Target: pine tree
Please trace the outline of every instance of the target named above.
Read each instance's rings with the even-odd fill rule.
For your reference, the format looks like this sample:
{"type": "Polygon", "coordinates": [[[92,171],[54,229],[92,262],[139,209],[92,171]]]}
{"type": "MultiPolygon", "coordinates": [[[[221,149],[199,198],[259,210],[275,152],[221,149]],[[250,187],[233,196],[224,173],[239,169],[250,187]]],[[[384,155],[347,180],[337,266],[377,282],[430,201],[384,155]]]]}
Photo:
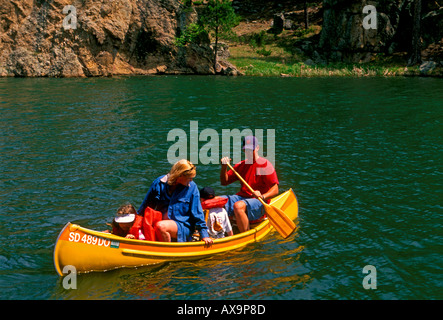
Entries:
{"type": "Polygon", "coordinates": [[[232,32],[232,28],[237,25],[239,20],[232,7],[232,4],[230,0],[209,0],[205,7],[203,9],[201,13],[200,20],[200,24],[210,33],[215,37],[214,60],[214,70],[216,69],[217,59],[218,46],[219,36],[232,32]]]}

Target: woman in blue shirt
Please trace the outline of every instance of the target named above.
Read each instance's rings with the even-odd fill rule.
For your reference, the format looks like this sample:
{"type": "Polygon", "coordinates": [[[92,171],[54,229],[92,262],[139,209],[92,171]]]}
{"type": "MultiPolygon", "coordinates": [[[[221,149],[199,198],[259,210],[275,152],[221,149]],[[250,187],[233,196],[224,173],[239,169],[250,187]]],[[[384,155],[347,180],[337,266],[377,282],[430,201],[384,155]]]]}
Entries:
{"type": "Polygon", "coordinates": [[[196,174],[196,168],[190,161],[183,159],[174,164],[168,174],[157,178],[152,184],[146,196],[137,213],[143,215],[145,210],[148,206],[153,209],[162,212],[164,220],[157,222],[156,227],[165,242],[177,241],[182,242],[188,241],[195,228],[199,231],[206,245],[211,245],[213,241],[208,235],[208,231],[200,201],[199,191],[197,185],[192,181],[196,174]]]}

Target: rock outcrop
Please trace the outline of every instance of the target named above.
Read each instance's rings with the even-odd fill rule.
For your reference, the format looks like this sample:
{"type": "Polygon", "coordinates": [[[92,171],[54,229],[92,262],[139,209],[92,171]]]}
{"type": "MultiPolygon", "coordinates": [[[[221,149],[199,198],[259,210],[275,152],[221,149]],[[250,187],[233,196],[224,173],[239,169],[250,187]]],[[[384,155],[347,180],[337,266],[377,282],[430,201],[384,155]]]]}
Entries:
{"type": "Polygon", "coordinates": [[[390,10],[395,10],[395,1],[391,1],[388,7],[375,6],[377,10],[377,29],[363,28],[363,19],[368,15],[363,13],[363,8],[368,5],[374,5],[374,1],[324,0],[324,14],[323,27],[319,44],[322,52],[331,60],[335,61],[358,62],[365,62],[369,60],[373,53],[379,53],[386,49],[391,43],[392,38],[394,37],[397,17],[394,17],[390,10]]]}
{"type": "MultiPolygon", "coordinates": [[[[386,53],[391,54],[395,52],[409,51],[412,43],[413,8],[411,0],[376,1],[360,0],[323,0],[324,15],[321,36],[318,45],[318,50],[330,61],[359,62],[368,62],[376,53],[386,53]],[[377,10],[377,29],[365,29],[362,22],[368,14],[363,12],[363,8],[372,4],[377,10]]],[[[443,8],[439,8],[437,4],[433,7],[431,1],[422,8],[422,29],[423,49],[432,44],[440,41],[443,37],[443,8]]]]}
{"type": "Polygon", "coordinates": [[[188,23],[197,21],[197,14],[193,8],[184,9],[178,0],[9,0],[0,2],[0,76],[63,77],[71,77],[149,74],[214,74],[212,51],[209,45],[189,45],[183,48],[176,47],[174,42],[177,35],[188,23]]]}

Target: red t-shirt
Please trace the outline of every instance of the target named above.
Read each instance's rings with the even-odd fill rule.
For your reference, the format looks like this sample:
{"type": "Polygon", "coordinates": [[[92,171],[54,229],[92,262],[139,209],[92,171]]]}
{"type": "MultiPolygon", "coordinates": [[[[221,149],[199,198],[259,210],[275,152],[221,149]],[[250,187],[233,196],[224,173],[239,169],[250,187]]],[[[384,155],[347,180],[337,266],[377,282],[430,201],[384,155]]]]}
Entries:
{"type": "MultiPolygon", "coordinates": [[[[269,191],[272,186],[279,183],[276,172],[271,162],[264,158],[260,157],[255,162],[251,164],[247,164],[245,159],[234,166],[234,168],[250,186],[254,190],[258,190],[263,194],[269,191]]],[[[253,195],[246,186],[242,182],[241,188],[237,195],[244,197],[250,197],[253,195]]],[[[227,171],[228,177],[228,185],[238,180],[237,176],[235,174],[232,170],[227,171]]]]}

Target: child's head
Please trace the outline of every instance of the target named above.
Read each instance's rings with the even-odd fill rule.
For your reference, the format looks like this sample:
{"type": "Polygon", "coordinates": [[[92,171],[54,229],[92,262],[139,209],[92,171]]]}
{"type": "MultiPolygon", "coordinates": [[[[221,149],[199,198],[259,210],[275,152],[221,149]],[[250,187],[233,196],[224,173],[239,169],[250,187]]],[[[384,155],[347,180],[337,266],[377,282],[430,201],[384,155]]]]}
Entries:
{"type": "Polygon", "coordinates": [[[215,197],[215,191],[210,187],[205,187],[200,190],[200,199],[203,200],[211,199],[215,197]]]}
{"type": "Polygon", "coordinates": [[[121,206],[117,211],[116,216],[114,220],[120,227],[122,229],[126,231],[130,229],[134,222],[136,214],[136,210],[132,204],[128,203],[125,203],[127,204],[121,206]]]}

